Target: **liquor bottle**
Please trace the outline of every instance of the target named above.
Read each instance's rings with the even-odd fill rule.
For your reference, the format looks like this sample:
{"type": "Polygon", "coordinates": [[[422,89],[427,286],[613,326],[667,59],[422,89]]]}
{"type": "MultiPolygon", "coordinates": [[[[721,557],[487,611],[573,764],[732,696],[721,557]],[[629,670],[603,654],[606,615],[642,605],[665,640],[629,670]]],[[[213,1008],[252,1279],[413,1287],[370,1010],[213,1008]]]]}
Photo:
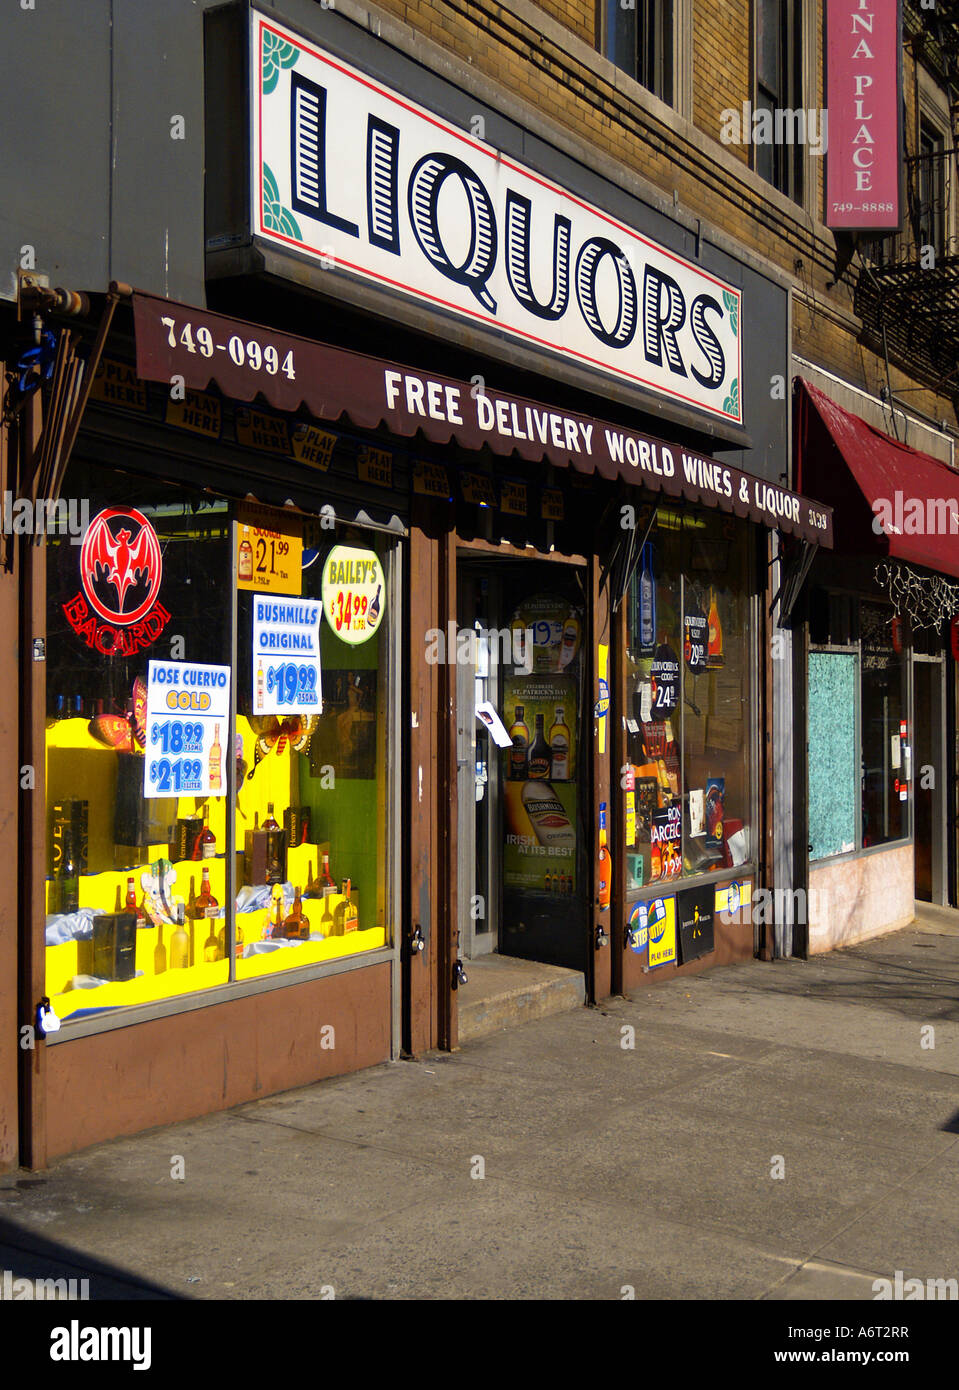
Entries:
{"type": "Polygon", "coordinates": [[[159,975],[166,972],[167,966],[167,951],[163,941],[163,926],[161,922],[157,926],[157,943],[154,952],[154,974],[159,975]]]}
{"type": "Polygon", "coordinates": [[[358,924],[358,913],[355,905],[351,901],[350,897],[351,887],[351,879],[346,879],[343,885],[343,899],[337,906],[334,916],[334,935],[345,935],[357,930],[358,924]]]}
{"type": "Polygon", "coordinates": [[[641,650],[650,650],[654,647],[656,628],[656,593],[652,567],[652,546],[648,541],[643,550],[643,564],[639,584],[639,638],[641,650]]]}
{"type": "Polygon", "coordinates": [[[529,744],[529,730],[524,718],[524,706],[518,704],[515,708],[515,718],[509,732],[513,744],[509,754],[509,780],[525,781],[527,776],[529,744]]]}
{"type": "Polygon", "coordinates": [[[60,914],[76,913],[79,909],[79,874],[74,845],[73,833],[65,834],[59,870],[59,885],[58,902],[60,914]]]}
{"type": "Polygon", "coordinates": [[[83,719],[84,715],[84,702],[83,697],[80,693],[75,693],[71,702],[71,717],[83,719]]]}
{"type": "Polygon", "coordinates": [[[274,816],[274,802],[269,802],[267,808],[267,816],[261,828],[268,831],[273,830],[275,831],[279,829],[279,825],[274,816]]]}
{"type": "Polygon", "coordinates": [[[570,740],[570,732],[565,720],[563,707],[556,707],[556,719],[549,732],[549,743],[551,751],[552,769],[552,779],[561,781],[568,780],[570,772],[569,762],[570,740]]]}
{"type": "Polygon", "coordinates": [[[209,927],[209,934],[204,944],[203,955],[205,963],[212,963],[221,959],[221,944],[216,933],[212,920],[209,927]]]}
{"type": "Polygon", "coordinates": [[[212,894],[210,886],[209,869],[204,866],[202,872],[201,891],[195,902],[195,908],[196,918],[214,918],[218,916],[218,902],[212,894]]]}
{"type": "Polygon", "coordinates": [[[611,885],[611,858],[607,843],[606,818],[606,803],[601,801],[599,811],[599,905],[600,911],[607,911],[610,905],[611,885]]]}
{"type": "Polygon", "coordinates": [[[292,910],[284,925],[284,931],[287,939],[304,941],[309,939],[310,929],[309,921],[303,913],[300,888],[296,886],[294,901],[292,910]]]}
{"type": "Polygon", "coordinates": [[[220,790],[222,782],[221,770],[222,764],[222,752],[219,737],[219,724],[216,724],[214,734],[214,740],[211,746],[209,756],[209,785],[211,792],[220,790]]]}
{"type": "Polygon", "coordinates": [[[209,826],[209,805],[205,803],[202,810],[202,816],[201,829],[197,836],[191,858],[195,860],[205,859],[214,857],[216,853],[216,838],[209,826]]]}
{"type": "Polygon", "coordinates": [[[544,881],[544,892],[550,893],[553,889],[553,877],[547,871],[544,881]]]}
{"type": "Polygon", "coordinates": [[[127,878],[127,888],[123,911],[136,914],[136,924],[138,929],[145,924],[146,919],[142,906],[138,907],[136,898],[135,883],[135,879],[131,876],[127,878]]]}
{"type": "Polygon", "coordinates": [[[324,906],[320,924],[320,930],[323,936],[327,938],[334,934],[335,922],[331,906],[331,896],[328,894],[324,894],[324,906]]]}
{"type": "Polygon", "coordinates": [[[253,581],[253,551],[249,536],[249,525],[243,525],[242,536],[238,551],[238,580],[243,581],[253,581]]]}
{"type": "Polygon", "coordinates": [[[264,926],[263,940],[282,938],[284,934],[283,917],[283,897],[281,892],[274,898],[275,910],[275,920],[270,921],[269,916],[264,926]]]}
{"type": "Polygon", "coordinates": [[[306,885],[303,891],[303,897],[310,898],[314,898],[320,896],[319,889],[320,885],[314,878],[314,863],[311,859],[308,864],[307,877],[306,885]]]}
{"type": "Polygon", "coordinates": [[[382,585],[379,584],[376,593],[369,607],[367,616],[368,621],[371,625],[375,623],[379,615],[380,609],[380,596],[382,585]]]}
{"type": "Polygon", "coordinates": [[[708,629],[707,666],[712,669],[720,668],[724,665],[722,628],[719,616],[715,591],[710,589],[710,606],[708,614],[708,629]]]}
{"type": "Polygon", "coordinates": [[[539,781],[525,783],[522,790],[523,804],[539,844],[567,850],[575,849],[576,843],[575,831],[568,818],[566,811],[550,782],[539,781]]]}
{"type": "Polygon", "coordinates": [[[177,926],[171,938],[170,945],[170,969],[188,968],[190,963],[190,938],[185,929],[181,903],[177,916],[177,926]]]}
{"type": "Polygon", "coordinates": [[[534,740],[529,750],[527,779],[535,779],[548,780],[551,775],[552,757],[550,747],[544,733],[544,715],[537,713],[534,740]]]}
{"type": "Polygon", "coordinates": [[[185,914],[191,921],[195,920],[202,914],[198,913],[197,909],[195,887],[195,879],[191,874],[189,896],[185,910],[185,914]]]}
{"type": "Polygon", "coordinates": [[[67,703],[65,695],[61,693],[56,696],[55,707],[55,716],[58,721],[67,717],[67,703]]]}
{"type": "Polygon", "coordinates": [[[329,854],[325,851],[322,855],[322,865],[319,883],[322,896],[325,897],[336,892],[336,885],[331,875],[329,865],[329,854]]]}
{"type": "Polygon", "coordinates": [[[263,668],[263,662],[261,657],[258,663],[256,678],[256,684],[255,707],[257,711],[262,710],[265,700],[265,674],[263,668]]]}

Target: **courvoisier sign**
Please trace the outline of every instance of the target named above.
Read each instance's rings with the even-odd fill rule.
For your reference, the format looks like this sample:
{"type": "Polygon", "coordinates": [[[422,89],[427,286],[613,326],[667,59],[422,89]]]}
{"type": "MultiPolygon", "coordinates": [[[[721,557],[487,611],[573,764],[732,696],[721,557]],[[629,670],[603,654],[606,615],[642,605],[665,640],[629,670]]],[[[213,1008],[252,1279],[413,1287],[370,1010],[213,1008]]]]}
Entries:
{"type": "Polygon", "coordinates": [[[253,229],[257,236],[318,260],[334,276],[346,272],[577,362],[738,424],[742,422],[742,293],[513,159],[255,11],[252,16],[253,229]]]}

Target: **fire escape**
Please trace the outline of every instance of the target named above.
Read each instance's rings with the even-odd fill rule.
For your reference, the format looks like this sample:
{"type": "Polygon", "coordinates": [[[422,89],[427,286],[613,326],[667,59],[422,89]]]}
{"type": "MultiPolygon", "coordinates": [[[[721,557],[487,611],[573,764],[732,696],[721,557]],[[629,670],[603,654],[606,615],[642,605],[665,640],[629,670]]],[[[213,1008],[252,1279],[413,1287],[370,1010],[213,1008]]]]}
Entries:
{"type": "Polygon", "coordinates": [[[951,115],[949,130],[937,130],[921,116],[917,95],[913,125],[915,149],[905,157],[905,214],[903,228],[898,234],[860,243],[861,267],[855,293],[855,310],[863,322],[863,340],[916,380],[951,399],[959,415],[959,209],[956,198],[956,131],[959,124],[959,23],[953,3],[926,12],[907,0],[904,10],[904,39],[917,62],[932,72],[949,98],[951,115]]]}

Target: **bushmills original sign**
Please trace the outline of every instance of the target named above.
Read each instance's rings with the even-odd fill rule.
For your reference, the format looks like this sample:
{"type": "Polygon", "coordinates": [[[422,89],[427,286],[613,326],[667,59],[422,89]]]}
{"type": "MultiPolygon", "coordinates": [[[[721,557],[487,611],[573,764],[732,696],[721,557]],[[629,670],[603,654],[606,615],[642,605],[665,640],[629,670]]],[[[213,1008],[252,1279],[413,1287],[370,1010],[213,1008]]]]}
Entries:
{"type": "Polygon", "coordinates": [[[355,274],[541,349],[740,424],[742,420],[742,292],[658,245],[591,204],[256,12],[252,16],[253,227],[255,235],[318,260],[332,275],[355,274]]]}
{"type": "Polygon", "coordinates": [[[826,0],[826,85],[829,137],[826,172],[826,226],[854,230],[883,230],[900,228],[901,113],[900,88],[901,36],[901,7],[897,0],[826,0]]]}

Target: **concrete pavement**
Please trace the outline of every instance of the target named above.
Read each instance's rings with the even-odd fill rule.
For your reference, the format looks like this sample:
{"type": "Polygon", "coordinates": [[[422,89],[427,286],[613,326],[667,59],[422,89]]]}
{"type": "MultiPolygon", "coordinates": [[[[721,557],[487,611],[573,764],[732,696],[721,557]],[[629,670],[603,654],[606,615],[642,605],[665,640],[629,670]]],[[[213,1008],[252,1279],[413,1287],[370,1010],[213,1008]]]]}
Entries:
{"type": "Polygon", "coordinates": [[[751,962],[664,984],[593,1010],[581,1008],[467,1043],[459,1053],[391,1064],[75,1155],[42,1174],[0,1174],[0,1266],[19,1274],[90,1277],[92,1297],[316,1298],[332,1289],[337,1299],[619,1299],[631,1288],[637,1298],[870,1299],[878,1277],[959,1278],[959,932],[954,914],[809,962],[751,962]]]}

